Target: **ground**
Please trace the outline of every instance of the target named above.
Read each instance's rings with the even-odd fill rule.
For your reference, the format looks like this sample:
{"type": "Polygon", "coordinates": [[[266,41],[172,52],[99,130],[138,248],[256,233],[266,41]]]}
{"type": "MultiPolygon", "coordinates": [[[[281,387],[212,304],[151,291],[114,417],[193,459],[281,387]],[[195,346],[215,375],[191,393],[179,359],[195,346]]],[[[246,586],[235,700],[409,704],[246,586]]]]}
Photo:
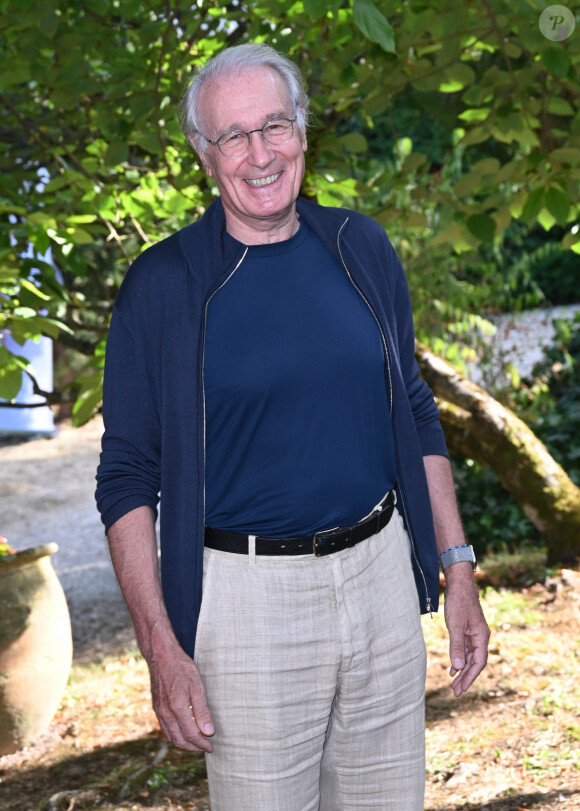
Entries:
{"type": "MultiPolygon", "coordinates": [[[[129,618],[114,580],[92,494],[101,425],[97,420],[78,430],[64,424],[55,440],[0,441],[0,465],[2,480],[2,513],[0,530],[18,549],[54,539],[61,547],[54,561],[69,602],[75,645],[75,662],[66,693],[50,728],[27,750],[0,758],[0,811],[59,811],[209,809],[203,760],[168,747],[162,740],[151,708],[146,667],[136,651],[129,618]]],[[[524,590],[488,589],[482,597],[492,632],[489,667],[469,693],[457,701],[449,689],[445,628],[440,614],[423,621],[429,656],[427,691],[427,774],[426,811],[580,811],[580,573],[560,570],[550,581],[524,590]]]]}

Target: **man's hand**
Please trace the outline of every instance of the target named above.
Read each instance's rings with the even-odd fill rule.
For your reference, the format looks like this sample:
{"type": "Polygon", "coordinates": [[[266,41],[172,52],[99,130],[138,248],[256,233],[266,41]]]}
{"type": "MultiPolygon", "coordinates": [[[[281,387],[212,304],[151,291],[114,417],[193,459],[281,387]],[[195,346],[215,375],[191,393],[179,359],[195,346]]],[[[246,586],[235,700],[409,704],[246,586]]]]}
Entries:
{"type": "Polygon", "coordinates": [[[205,691],[199,671],[194,662],[179,647],[173,654],[157,656],[149,662],[153,707],[157,715],[162,731],[169,742],[180,748],[194,752],[213,752],[213,747],[207,736],[212,736],[215,730],[210,712],[207,705],[205,691]]]}
{"type": "MultiPolygon", "coordinates": [[[[457,697],[466,691],[487,664],[487,649],[490,633],[482,611],[472,565],[468,562],[458,562],[445,569],[446,586],[444,607],[445,619],[450,637],[451,676],[456,676],[451,687],[457,697]]],[[[438,553],[466,543],[457,506],[450,463],[445,457],[434,455],[424,456],[424,462],[428,485],[438,553]]]]}
{"type": "Polygon", "coordinates": [[[487,648],[490,635],[490,631],[483,614],[473,573],[471,562],[461,562],[449,566],[445,573],[446,584],[444,606],[445,621],[449,632],[450,642],[449,648],[451,665],[450,676],[456,676],[451,685],[455,696],[459,696],[468,689],[487,664],[487,648]]]}
{"type": "Polygon", "coordinates": [[[152,512],[148,507],[139,507],[123,515],[109,530],[108,537],[112,562],[132,617],[140,649],[149,666],[153,704],[163,733],[171,743],[186,750],[211,752],[213,748],[207,737],[214,734],[213,722],[207,705],[203,683],[197,667],[180,645],[173,631],[164,602],[159,575],[154,519],[152,512]]]}

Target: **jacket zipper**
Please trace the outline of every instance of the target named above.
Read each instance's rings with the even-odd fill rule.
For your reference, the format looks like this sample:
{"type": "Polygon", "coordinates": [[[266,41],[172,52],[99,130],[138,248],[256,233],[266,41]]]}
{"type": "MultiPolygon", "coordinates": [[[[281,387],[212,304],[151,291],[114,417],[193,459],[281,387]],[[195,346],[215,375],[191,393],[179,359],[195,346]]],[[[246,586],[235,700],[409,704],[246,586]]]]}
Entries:
{"type": "MultiPolygon", "coordinates": [[[[394,428],[393,412],[394,408],[391,363],[390,355],[385,335],[379,319],[370,303],[353,278],[344,259],[340,244],[342,232],[348,222],[349,217],[347,217],[340,228],[337,235],[337,247],[340,259],[349,279],[369,309],[375,320],[380,332],[386,361],[389,392],[389,410],[393,426],[393,431],[397,460],[399,466],[399,455],[396,435],[394,428]]],[[[401,496],[400,502],[402,506],[406,525],[410,536],[412,553],[424,584],[426,598],[425,603],[426,610],[432,617],[432,602],[428,590],[425,576],[417,553],[416,544],[406,507],[404,490],[401,483],[398,488],[401,496]]]]}
{"type": "Polygon", "coordinates": [[[201,383],[202,395],[203,425],[203,468],[204,472],[203,491],[203,516],[205,525],[206,499],[205,469],[206,467],[206,409],[205,386],[204,374],[205,366],[205,350],[206,342],[207,314],[210,301],[219,290],[230,280],[242,263],[248,251],[247,245],[241,257],[226,279],[213,290],[208,296],[204,305],[203,318],[202,341],[201,383]]]}
{"type": "Polygon", "coordinates": [[[347,217],[340,228],[337,235],[337,247],[340,259],[349,279],[369,309],[375,320],[381,335],[384,353],[387,365],[387,373],[389,381],[389,412],[392,419],[393,413],[393,390],[391,378],[391,373],[390,356],[385,336],[382,327],[374,310],[358,286],[353,279],[351,274],[343,257],[340,244],[340,240],[343,230],[349,221],[349,217],[347,217]]]}

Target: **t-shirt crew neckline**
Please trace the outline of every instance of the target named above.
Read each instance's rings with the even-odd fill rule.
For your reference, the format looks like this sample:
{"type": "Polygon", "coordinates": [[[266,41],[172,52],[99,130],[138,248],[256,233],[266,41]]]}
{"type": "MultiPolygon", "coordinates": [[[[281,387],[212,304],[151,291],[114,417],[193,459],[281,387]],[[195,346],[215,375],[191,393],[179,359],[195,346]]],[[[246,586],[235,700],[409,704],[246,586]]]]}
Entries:
{"type": "Polygon", "coordinates": [[[301,247],[308,237],[313,233],[306,223],[300,221],[298,230],[293,236],[288,239],[270,243],[246,245],[238,240],[227,232],[227,238],[239,246],[241,245],[248,249],[248,256],[261,257],[280,255],[281,253],[288,254],[301,247]]]}

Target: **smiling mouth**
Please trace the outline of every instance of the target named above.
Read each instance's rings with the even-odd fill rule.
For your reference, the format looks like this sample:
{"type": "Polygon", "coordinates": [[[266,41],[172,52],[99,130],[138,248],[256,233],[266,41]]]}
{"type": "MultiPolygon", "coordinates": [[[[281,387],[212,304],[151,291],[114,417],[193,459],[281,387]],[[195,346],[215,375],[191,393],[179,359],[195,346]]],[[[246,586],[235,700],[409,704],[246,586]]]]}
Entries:
{"type": "Polygon", "coordinates": [[[246,179],[246,182],[250,185],[254,187],[261,187],[269,185],[275,182],[280,176],[283,172],[279,172],[270,176],[261,178],[253,179],[246,179]]]}

